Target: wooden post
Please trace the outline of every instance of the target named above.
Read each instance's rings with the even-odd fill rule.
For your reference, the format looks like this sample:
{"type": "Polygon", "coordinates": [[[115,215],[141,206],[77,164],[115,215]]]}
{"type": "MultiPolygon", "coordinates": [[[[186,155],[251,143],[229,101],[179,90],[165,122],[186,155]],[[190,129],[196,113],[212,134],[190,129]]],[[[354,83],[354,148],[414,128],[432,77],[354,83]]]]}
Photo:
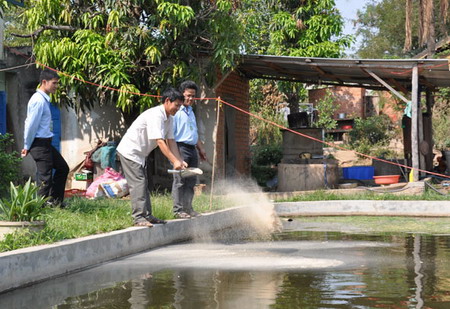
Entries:
{"type": "Polygon", "coordinates": [[[214,189],[215,173],[217,157],[217,142],[219,126],[220,116],[220,111],[221,101],[220,97],[218,97],[217,102],[216,123],[215,122],[214,133],[214,143],[213,160],[212,169],[210,197],[210,201],[209,210],[212,210],[212,202],[214,189]]]}
{"type": "Polygon", "coordinates": [[[419,171],[418,173],[419,165],[419,155],[418,132],[418,122],[419,118],[418,115],[419,105],[418,94],[419,96],[418,89],[418,69],[417,64],[414,64],[412,72],[412,100],[411,105],[412,103],[411,134],[411,149],[412,155],[413,181],[419,181],[419,171]]]}

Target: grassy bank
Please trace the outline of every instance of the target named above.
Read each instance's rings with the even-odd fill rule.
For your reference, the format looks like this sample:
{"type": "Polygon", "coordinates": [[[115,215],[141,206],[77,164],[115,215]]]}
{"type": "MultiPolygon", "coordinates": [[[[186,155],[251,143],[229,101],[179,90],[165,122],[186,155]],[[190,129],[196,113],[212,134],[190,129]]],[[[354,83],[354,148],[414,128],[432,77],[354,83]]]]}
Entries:
{"type": "Polygon", "coordinates": [[[328,192],[324,190],[320,190],[312,193],[298,195],[290,198],[284,199],[277,199],[276,202],[288,202],[309,201],[342,200],[420,200],[439,201],[443,201],[450,200],[450,195],[442,195],[432,191],[426,191],[425,193],[418,195],[400,195],[389,193],[381,193],[370,191],[366,191],[352,194],[334,193],[328,192]]]}
{"type": "MultiPolygon", "coordinates": [[[[39,232],[22,232],[6,235],[5,239],[0,242],[0,252],[18,249],[36,245],[47,244],[63,240],[76,238],[128,228],[133,225],[130,202],[129,200],[107,199],[90,200],[83,198],[75,198],[66,199],[68,205],[65,209],[54,208],[48,209],[43,219],[46,223],[45,228],[39,232]]],[[[172,197],[168,194],[158,194],[151,197],[152,205],[153,215],[164,220],[169,220],[174,218],[172,212],[172,197]]],[[[222,209],[230,205],[222,198],[218,197],[214,199],[210,210],[210,203],[209,196],[205,195],[200,195],[195,198],[193,204],[194,209],[202,213],[222,209]]]]}
{"type": "Polygon", "coordinates": [[[450,235],[450,218],[428,218],[406,217],[389,217],[359,216],[333,216],[331,217],[306,217],[296,218],[295,220],[305,226],[305,231],[312,231],[316,230],[325,231],[349,232],[353,233],[374,234],[414,233],[433,234],[446,234],[450,235]]]}
{"type": "MultiPolygon", "coordinates": [[[[76,238],[123,229],[132,226],[131,208],[129,200],[104,199],[92,200],[81,198],[72,198],[67,200],[69,206],[64,209],[49,209],[45,215],[46,227],[40,232],[24,232],[7,235],[5,239],[0,242],[0,252],[76,238]]],[[[450,233],[450,218],[428,219],[389,217],[331,217],[309,218],[300,218],[305,222],[334,222],[333,226],[339,225],[344,226],[354,225],[368,231],[379,232],[410,232],[439,233],[450,233]]],[[[318,191],[313,193],[297,196],[283,201],[309,201],[332,200],[427,200],[431,201],[442,200],[449,200],[449,196],[443,196],[433,192],[427,192],[421,195],[405,195],[383,194],[367,191],[367,192],[350,195],[331,193],[324,191],[318,191]]],[[[241,196],[230,200],[225,197],[214,197],[211,208],[209,195],[204,194],[194,197],[194,210],[203,213],[240,205],[246,204],[246,198],[241,196]]],[[[172,199],[170,194],[158,194],[151,197],[154,216],[166,220],[173,219],[172,208],[172,199]]]]}

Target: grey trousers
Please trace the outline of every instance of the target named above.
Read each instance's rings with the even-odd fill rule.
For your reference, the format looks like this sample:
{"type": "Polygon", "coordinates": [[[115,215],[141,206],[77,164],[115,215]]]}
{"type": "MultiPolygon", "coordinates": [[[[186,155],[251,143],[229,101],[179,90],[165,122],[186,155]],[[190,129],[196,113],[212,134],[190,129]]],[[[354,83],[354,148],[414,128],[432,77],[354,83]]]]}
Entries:
{"type": "MultiPolygon", "coordinates": [[[[187,177],[183,178],[178,174],[174,174],[173,176],[172,195],[174,203],[173,206],[173,213],[182,212],[190,213],[192,210],[193,212],[192,202],[194,195],[194,187],[197,181],[197,176],[187,177]]],[[[198,167],[198,157],[196,147],[194,146],[182,143],[177,143],[180,154],[185,162],[188,164],[188,167],[198,167]]]]}
{"type": "Polygon", "coordinates": [[[152,211],[150,197],[150,193],[148,189],[148,182],[146,168],[139,164],[124,157],[118,153],[125,178],[126,178],[130,193],[133,219],[135,223],[144,221],[147,218],[152,215],[152,211]]]}

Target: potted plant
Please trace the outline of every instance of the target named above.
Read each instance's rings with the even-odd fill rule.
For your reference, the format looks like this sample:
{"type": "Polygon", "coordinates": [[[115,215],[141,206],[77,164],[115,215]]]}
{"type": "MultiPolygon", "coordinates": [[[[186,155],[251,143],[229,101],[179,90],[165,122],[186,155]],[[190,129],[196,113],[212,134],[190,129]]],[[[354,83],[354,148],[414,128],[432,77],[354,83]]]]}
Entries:
{"type": "Polygon", "coordinates": [[[18,229],[21,229],[25,228],[31,231],[39,231],[45,226],[45,222],[41,220],[46,210],[45,206],[48,199],[38,195],[38,188],[30,179],[22,186],[15,186],[12,182],[10,183],[9,198],[0,199],[0,239],[2,239],[3,235],[11,233],[18,229]]]}

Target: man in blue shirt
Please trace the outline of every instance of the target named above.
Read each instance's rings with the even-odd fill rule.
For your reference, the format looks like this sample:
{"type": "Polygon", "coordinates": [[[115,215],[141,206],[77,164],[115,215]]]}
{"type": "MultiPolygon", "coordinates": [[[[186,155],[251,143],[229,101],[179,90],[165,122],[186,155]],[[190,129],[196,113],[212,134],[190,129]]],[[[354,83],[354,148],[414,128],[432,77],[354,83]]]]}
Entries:
{"type": "MultiPolygon", "coordinates": [[[[184,96],[184,102],[180,109],[174,116],[174,137],[183,160],[187,163],[189,167],[198,167],[198,159],[197,150],[201,160],[206,160],[206,155],[202,143],[198,137],[198,132],[196,120],[192,107],[193,103],[198,91],[198,86],[192,81],[185,81],[179,87],[180,91],[184,96]]],[[[194,187],[196,183],[196,176],[182,178],[179,174],[174,174],[172,190],[172,194],[174,202],[173,209],[176,218],[188,218],[200,215],[192,208],[192,202],[194,194],[194,187]]]]}
{"type": "Polygon", "coordinates": [[[40,85],[37,91],[29,100],[27,110],[27,117],[25,121],[24,138],[24,147],[21,152],[22,158],[30,154],[36,163],[38,175],[38,184],[40,188],[38,192],[41,196],[50,197],[48,203],[52,205],[58,205],[63,206],[65,185],[69,171],[69,168],[66,162],[59,152],[51,145],[53,135],[52,130],[52,117],[50,109],[50,94],[56,93],[59,83],[59,77],[56,72],[45,68],[41,73],[40,78],[40,85]]]}

